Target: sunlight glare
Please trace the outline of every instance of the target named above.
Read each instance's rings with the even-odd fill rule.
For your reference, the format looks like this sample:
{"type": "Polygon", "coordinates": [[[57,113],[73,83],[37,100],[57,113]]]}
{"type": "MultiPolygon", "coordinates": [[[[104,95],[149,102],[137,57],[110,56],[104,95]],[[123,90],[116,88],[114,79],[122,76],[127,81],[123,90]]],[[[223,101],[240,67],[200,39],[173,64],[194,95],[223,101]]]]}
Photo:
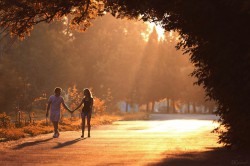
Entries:
{"type": "Polygon", "coordinates": [[[166,121],[162,121],[159,125],[153,126],[152,127],[148,129],[142,130],[139,132],[169,132],[182,133],[196,131],[196,132],[202,129],[203,132],[205,128],[212,131],[214,128],[218,127],[219,124],[212,121],[206,120],[168,120],[166,121]]]}
{"type": "Polygon", "coordinates": [[[150,22],[152,23],[147,23],[150,30],[150,32],[151,34],[154,28],[155,28],[157,32],[158,36],[158,41],[164,40],[165,38],[165,30],[159,25],[154,24],[156,23],[150,22]]]}

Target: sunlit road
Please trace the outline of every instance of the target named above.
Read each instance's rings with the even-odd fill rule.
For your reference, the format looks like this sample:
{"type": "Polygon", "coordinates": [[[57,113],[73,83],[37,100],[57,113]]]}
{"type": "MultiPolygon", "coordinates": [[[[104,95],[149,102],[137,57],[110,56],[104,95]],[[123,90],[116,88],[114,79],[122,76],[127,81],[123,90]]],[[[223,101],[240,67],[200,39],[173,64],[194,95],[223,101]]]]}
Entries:
{"type": "Polygon", "coordinates": [[[211,148],[221,146],[216,143],[217,135],[210,133],[218,124],[212,121],[217,118],[213,115],[151,115],[150,121],[122,121],[116,122],[112,125],[96,127],[92,130],[92,138],[80,139],[81,132],[62,132],[59,139],[51,139],[52,134],[43,135],[31,138],[26,138],[16,141],[5,143],[0,143],[0,166],[7,165],[147,165],[156,164],[167,158],[173,158],[176,154],[194,151],[199,152],[205,151],[211,148]]]}

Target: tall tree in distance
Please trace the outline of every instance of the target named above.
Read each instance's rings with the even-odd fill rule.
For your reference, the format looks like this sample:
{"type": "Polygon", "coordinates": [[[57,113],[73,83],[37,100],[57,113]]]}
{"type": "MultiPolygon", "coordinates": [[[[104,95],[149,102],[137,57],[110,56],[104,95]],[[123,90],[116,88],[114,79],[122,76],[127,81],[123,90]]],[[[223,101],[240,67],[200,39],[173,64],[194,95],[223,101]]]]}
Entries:
{"type": "Polygon", "coordinates": [[[153,102],[153,100],[157,100],[156,96],[157,96],[154,85],[155,85],[156,80],[152,79],[155,73],[155,69],[157,66],[156,61],[157,63],[158,55],[158,35],[155,28],[154,28],[152,32],[149,36],[149,38],[142,55],[141,61],[139,64],[138,73],[137,71],[136,77],[135,86],[137,94],[140,103],[146,103],[147,105],[147,111],[149,111],[149,110],[148,106],[149,102],[153,102]]]}

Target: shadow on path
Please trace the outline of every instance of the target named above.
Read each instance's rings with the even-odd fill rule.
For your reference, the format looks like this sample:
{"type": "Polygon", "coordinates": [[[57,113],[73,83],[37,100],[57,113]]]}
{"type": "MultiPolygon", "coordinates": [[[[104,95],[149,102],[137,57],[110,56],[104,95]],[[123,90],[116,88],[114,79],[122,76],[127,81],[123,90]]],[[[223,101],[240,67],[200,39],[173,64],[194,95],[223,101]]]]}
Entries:
{"type": "Polygon", "coordinates": [[[37,145],[51,140],[54,138],[50,138],[43,140],[39,140],[32,142],[28,142],[21,144],[20,144],[13,148],[13,150],[16,150],[24,148],[30,146],[32,146],[37,145]]]}
{"type": "Polygon", "coordinates": [[[86,139],[84,138],[77,138],[77,139],[69,141],[62,143],[58,143],[58,145],[52,148],[54,149],[63,148],[63,147],[71,145],[76,143],[80,141],[86,139]]]}
{"type": "Polygon", "coordinates": [[[243,152],[226,150],[225,148],[214,148],[216,149],[211,149],[207,151],[203,152],[192,152],[177,154],[171,154],[171,156],[166,158],[162,161],[158,163],[152,164],[152,166],[164,166],[183,166],[181,165],[190,166],[224,166],[237,165],[246,166],[250,165],[250,153],[248,152],[243,152]]]}

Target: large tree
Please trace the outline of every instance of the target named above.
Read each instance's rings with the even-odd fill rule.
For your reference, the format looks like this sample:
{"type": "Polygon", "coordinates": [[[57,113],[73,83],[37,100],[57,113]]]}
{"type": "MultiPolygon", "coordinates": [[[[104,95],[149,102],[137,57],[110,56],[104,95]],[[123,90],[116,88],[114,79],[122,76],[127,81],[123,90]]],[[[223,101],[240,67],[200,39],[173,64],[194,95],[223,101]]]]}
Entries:
{"type": "Polygon", "coordinates": [[[151,21],[158,22],[167,30],[173,30],[178,31],[182,38],[178,46],[191,55],[191,60],[196,68],[192,74],[198,78],[197,83],[204,86],[207,95],[218,103],[218,112],[221,124],[226,127],[226,131],[221,131],[220,141],[226,145],[237,145],[240,147],[250,148],[250,137],[250,118],[249,105],[250,95],[250,78],[248,72],[250,68],[250,43],[249,39],[250,35],[249,31],[250,27],[249,21],[250,17],[250,4],[248,0],[244,0],[240,1],[236,0],[219,0],[215,1],[205,0],[146,0],[142,1],[136,0],[110,0],[106,1],[78,0],[67,0],[63,1],[51,0],[21,0],[2,0],[0,3],[0,25],[3,31],[22,37],[27,34],[32,28],[36,24],[43,21],[49,22],[55,19],[59,19],[67,15],[72,15],[72,26],[79,24],[84,30],[89,24],[90,20],[100,14],[103,14],[103,1],[105,4],[105,10],[111,12],[115,17],[122,18],[127,17],[133,19],[141,19],[145,21],[151,21]]]}
{"type": "Polygon", "coordinates": [[[187,1],[183,0],[178,1],[172,0],[157,0],[159,1],[148,0],[143,2],[126,0],[122,1],[114,1],[109,4],[113,14],[123,17],[141,18],[146,21],[158,21],[167,30],[177,30],[180,34],[183,40],[177,45],[191,55],[191,61],[196,67],[193,73],[198,79],[197,83],[204,86],[207,95],[218,103],[218,112],[221,124],[227,129],[223,131],[217,130],[221,132],[220,141],[226,145],[235,145],[242,147],[249,148],[250,144],[249,140],[250,136],[249,127],[250,129],[250,116],[248,100],[250,100],[250,79],[248,71],[250,68],[250,48],[249,35],[250,24],[247,23],[250,18],[250,3],[246,0],[239,1],[235,0],[228,1],[222,0],[215,1],[203,0],[191,0],[187,1]]]}

